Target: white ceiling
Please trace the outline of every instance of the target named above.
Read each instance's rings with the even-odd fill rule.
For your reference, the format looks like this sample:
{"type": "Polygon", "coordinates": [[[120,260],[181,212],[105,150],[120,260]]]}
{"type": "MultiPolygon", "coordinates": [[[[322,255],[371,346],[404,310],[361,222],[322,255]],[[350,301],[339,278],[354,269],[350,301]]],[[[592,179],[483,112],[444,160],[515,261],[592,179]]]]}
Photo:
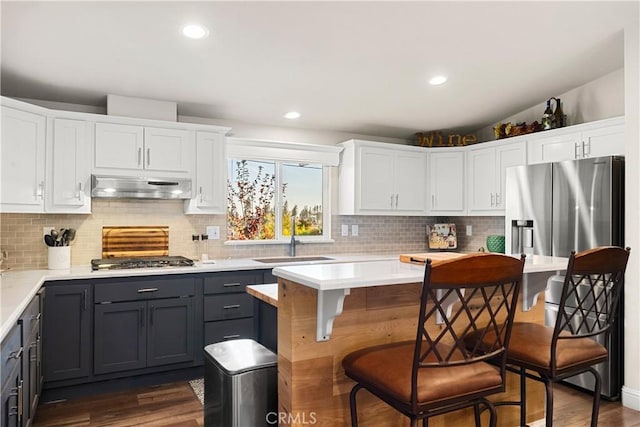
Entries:
{"type": "Polygon", "coordinates": [[[638,19],[638,0],[622,2],[603,1],[531,2],[363,2],[6,2],[1,3],[1,93],[6,96],[105,106],[107,93],[178,102],[178,114],[241,121],[250,123],[340,131],[409,139],[414,132],[440,129],[475,130],[623,67],[623,26],[638,19]],[[186,39],[180,33],[182,25],[196,21],[209,27],[210,37],[197,41],[186,39]],[[427,79],[438,72],[449,76],[448,82],[438,87],[428,86],[427,79]],[[295,123],[281,116],[292,109],[303,113],[295,123]]]}

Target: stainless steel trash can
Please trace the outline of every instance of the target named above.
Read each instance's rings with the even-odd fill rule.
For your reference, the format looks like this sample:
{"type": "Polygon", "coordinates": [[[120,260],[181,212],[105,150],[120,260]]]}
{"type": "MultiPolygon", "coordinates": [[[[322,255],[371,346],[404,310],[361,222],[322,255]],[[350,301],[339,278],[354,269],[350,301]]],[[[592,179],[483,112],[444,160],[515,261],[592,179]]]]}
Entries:
{"type": "Polygon", "coordinates": [[[236,339],[208,345],[204,348],[205,356],[205,375],[204,380],[205,398],[204,417],[205,427],[248,427],[274,425],[268,423],[277,418],[277,355],[252,339],[236,339]]]}

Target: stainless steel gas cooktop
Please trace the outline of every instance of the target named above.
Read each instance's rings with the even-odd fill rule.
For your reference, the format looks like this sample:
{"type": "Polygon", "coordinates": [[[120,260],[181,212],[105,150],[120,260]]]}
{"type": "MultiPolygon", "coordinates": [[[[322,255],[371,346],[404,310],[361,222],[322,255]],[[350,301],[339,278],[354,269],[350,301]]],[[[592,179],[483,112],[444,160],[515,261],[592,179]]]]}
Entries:
{"type": "Polygon", "coordinates": [[[188,258],[181,256],[144,256],[146,257],[115,258],[91,259],[91,266],[93,271],[100,270],[133,269],[142,268],[182,267],[194,265],[194,261],[188,258]]]}

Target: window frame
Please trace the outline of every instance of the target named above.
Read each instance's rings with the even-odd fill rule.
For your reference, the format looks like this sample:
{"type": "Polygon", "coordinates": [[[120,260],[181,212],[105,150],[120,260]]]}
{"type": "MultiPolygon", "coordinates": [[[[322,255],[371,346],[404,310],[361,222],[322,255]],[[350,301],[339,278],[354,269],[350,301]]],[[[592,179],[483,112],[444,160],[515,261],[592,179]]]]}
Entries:
{"type": "MultiPolygon", "coordinates": [[[[271,162],[275,163],[275,184],[276,188],[274,200],[275,220],[275,238],[271,240],[225,240],[224,245],[245,245],[286,244],[290,243],[290,236],[282,235],[282,213],[283,201],[281,188],[282,182],[282,168],[284,164],[299,163],[305,163],[317,165],[322,167],[322,209],[323,233],[319,236],[296,236],[297,240],[303,243],[329,243],[334,242],[331,236],[332,167],[339,165],[339,153],[344,149],[340,146],[329,146],[276,141],[254,140],[238,138],[226,138],[227,145],[225,166],[228,166],[230,161],[234,162],[244,160],[248,161],[271,162]]],[[[227,186],[225,185],[226,204],[225,215],[228,215],[228,195],[227,186]]],[[[225,182],[227,184],[228,176],[227,170],[225,182]]]]}

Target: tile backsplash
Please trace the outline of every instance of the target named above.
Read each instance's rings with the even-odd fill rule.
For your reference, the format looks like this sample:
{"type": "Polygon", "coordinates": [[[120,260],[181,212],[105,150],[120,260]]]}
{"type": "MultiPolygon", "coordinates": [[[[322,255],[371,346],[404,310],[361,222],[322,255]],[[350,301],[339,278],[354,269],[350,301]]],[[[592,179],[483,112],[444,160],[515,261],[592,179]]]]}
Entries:
{"type": "MultiPolygon", "coordinates": [[[[211,259],[280,256],[288,254],[288,244],[224,245],[226,222],[225,215],[184,215],[182,202],[173,200],[100,200],[92,201],[92,213],[87,215],[55,214],[0,214],[0,248],[8,253],[2,268],[21,269],[47,268],[47,247],[43,241],[43,228],[75,228],[77,232],[75,240],[71,244],[71,265],[87,265],[93,258],[101,258],[101,238],[103,226],[126,225],[150,225],[169,226],[169,254],[199,258],[202,252],[207,253],[211,259]],[[204,234],[208,225],[220,226],[221,240],[210,240],[200,249],[192,240],[192,234],[204,234]]],[[[458,251],[475,251],[486,246],[486,235],[504,233],[504,219],[500,217],[448,217],[336,216],[332,218],[332,243],[298,245],[297,250],[298,255],[309,255],[351,253],[395,254],[400,253],[423,252],[427,249],[426,225],[435,222],[456,222],[458,233],[458,251]],[[341,224],[350,226],[358,224],[358,236],[341,237],[341,224]],[[465,236],[466,225],[472,225],[473,236],[465,236]]]]}

